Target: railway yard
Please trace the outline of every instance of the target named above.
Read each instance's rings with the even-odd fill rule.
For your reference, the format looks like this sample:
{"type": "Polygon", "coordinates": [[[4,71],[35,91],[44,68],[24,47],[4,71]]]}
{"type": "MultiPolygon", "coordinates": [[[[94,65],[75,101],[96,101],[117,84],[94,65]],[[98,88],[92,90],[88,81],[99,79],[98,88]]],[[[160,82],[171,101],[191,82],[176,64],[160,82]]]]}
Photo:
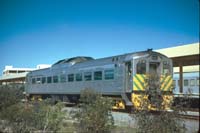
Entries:
{"type": "Polygon", "coordinates": [[[200,16],[200,0],[106,0],[0,0],[0,112],[0,133],[200,133],[200,45],[200,16]]]}
{"type": "MultiPolygon", "coordinates": [[[[3,76],[0,77],[0,87],[4,88],[4,93],[7,93],[8,87],[10,89],[8,93],[12,93],[13,89],[18,88],[15,90],[22,88],[21,94],[24,100],[23,103],[19,102],[20,106],[25,107],[23,111],[26,110],[26,105],[29,105],[29,101],[39,103],[38,101],[43,101],[46,99],[50,99],[52,103],[47,106],[50,109],[55,107],[56,103],[60,102],[65,104],[57,113],[65,113],[66,118],[64,120],[72,124],[72,130],[74,130],[73,124],[80,124],[79,118],[73,117],[73,113],[84,109],[78,104],[82,103],[81,96],[85,89],[85,97],[93,95],[97,97],[101,95],[101,100],[105,97],[108,103],[112,101],[113,103],[109,105],[107,112],[109,114],[112,106],[116,109],[111,111],[116,129],[110,132],[134,133],[135,129],[141,129],[143,121],[154,122],[156,131],[161,127],[165,126],[165,129],[161,129],[161,132],[180,132],[180,130],[189,133],[199,133],[199,50],[199,43],[152,51],[152,49],[137,52],[97,59],[91,57],[79,56],[60,60],[51,66],[43,69],[27,70],[16,69],[8,66],[3,72],[3,76]],[[143,115],[142,122],[138,122],[138,114],[144,111],[143,115]],[[165,120],[164,125],[156,124],[165,120]],[[151,121],[151,118],[160,119],[157,121],[151,121]],[[184,126],[176,127],[177,123],[184,126]],[[166,110],[164,111],[151,111],[153,110],[166,110]],[[129,111],[134,108],[134,112],[129,111]],[[70,107],[66,103],[70,103],[70,107]],[[163,116],[159,115],[163,113],[163,116]]],[[[94,104],[93,109],[90,113],[96,115],[94,112],[98,112],[104,105],[102,101],[98,102],[97,98],[91,97],[90,102],[94,104]]],[[[6,101],[7,97],[1,94],[2,99],[6,101]]],[[[34,104],[30,104],[34,113],[34,104]]],[[[84,103],[88,104],[88,100],[84,103]]]]}

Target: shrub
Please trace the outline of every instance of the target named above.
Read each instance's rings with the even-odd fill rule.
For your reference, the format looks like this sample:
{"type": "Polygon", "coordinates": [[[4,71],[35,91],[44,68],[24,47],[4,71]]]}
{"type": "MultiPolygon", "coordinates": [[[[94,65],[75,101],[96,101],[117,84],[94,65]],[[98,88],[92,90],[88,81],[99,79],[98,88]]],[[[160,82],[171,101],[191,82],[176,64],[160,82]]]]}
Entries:
{"type": "Polygon", "coordinates": [[[157,114],[156,114],[146,111],[143,110],[138,112],[133,115],[137,122],[137,132],[142,133],[147,133],[145,132],[154,133],[169,133],[176,132],[181,133],[185,132],[185,128],[186,130],[184,123],[181,119],[177,118],[177,116],[176,112],[169,113],[169,112],[164,111],[157,114]]]}
{"type": "Polygon", "coordinates": [[[0,118],[3,120],[4,120],[4,125],[1,130],[5,130],[7,128],[11,128],[9,129],[13,132],[31,132],[36,131],[51,132],[49,131],[55,132],[60,130],[65,115],[66,114],[60,110],[64,107],[63,106],[61,103],[56,104],[55,106],[51,106],[45,102],[41,102],[39,103],[30,104],[26,105],[22,103],[18,103],[10,106],[1,112],[0,118]]]}
{"type": "Polygon", "coordinates": [[[91,89],[85,89],[85,90],[81,92],[80,101],[81,102],[79,106],[80,106],[80,110],[79,110],[75,113],[75,117],[78,121],[79,122],[77,126],[80,132],[107,132],[111,130],[113,128],[114,122],[113,118],[111,114],[112,102],[110,98],[108,98],[102,97],[102,96],[91,89]]]}
{"type": "Polygon", "coordinates": [[[151,88],[144,93],[150,95],[151,95],[150,101],[148,98],[146,102],[143,102],[146,104],[139,104],[143,107],[139,107],[143,110],[135,110],[134,114],[132,116],[136,119],[137,125],[137,132],[146,133],[146,132],[153,133],[158,133],[162,132],[163,133],[180,132],[185,132],[186,127],[185,129],[184,121],[179,118],[178,116],[181,110],[182,111],[183,111],[182,108],[177,107],[173,107],[172,110],[174,111],[169,112],[164,110],[164,106],[162,105],[162,101],[159,96],[160,95],[161,95],[160,89],[161,85],[160,82],[160,78],[159,76],[155,74],[150,74],[148,80],[148,87],[151,88]],[[149,103],[153,104],[156,107],[157,111],[152,113],[152,112],[148,110],[149,103]]]}

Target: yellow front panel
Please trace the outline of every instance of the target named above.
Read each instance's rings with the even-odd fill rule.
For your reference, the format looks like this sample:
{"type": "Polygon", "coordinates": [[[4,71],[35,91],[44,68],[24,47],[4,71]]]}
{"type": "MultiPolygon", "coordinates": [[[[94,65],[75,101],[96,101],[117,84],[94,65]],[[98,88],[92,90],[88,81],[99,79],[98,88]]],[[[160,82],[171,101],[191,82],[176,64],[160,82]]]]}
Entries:
{"type": "Polygon", "coordinates": [[[146,75],[142,74],[136,74],[133,78],[133,90],[136,91],[144,91],[146,87],[147,86],[145,81],[146,75]]]}
{"type": "Polygon", "coordinates": [[[162,102],[161,106],[157,107],[150,102],[148,98],[148,95],[142,94],[136,94],[132,93],[132,102],[135,109],[140,110],[168,110],[172,107],[171,106],[173,99],[173,95],[162,95],[162,102]]]}
{"type": "Polygon", "coordinates": [[[169,76],[161,76],[161,90],[164,91],[172,91],[172,86],[173,88],[172,84],[173,86],[173,80],[171,75],[167,75],[169,76]]]}

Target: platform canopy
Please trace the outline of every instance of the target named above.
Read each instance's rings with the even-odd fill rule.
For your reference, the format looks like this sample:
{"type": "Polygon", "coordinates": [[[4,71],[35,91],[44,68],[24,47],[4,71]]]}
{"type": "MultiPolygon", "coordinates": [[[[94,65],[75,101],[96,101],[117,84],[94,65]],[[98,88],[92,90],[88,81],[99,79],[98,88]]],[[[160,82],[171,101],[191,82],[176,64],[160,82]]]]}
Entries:
{"type": "Polygon", "coordinates": [[[156,50],[154,51],[156,51],[163,54],[167,56],[173,60],[173,66],[176,67],[180,66],[184,66],[199,65],[199,58],[200,58],[199,54],[199,50],[200,46],[199,47],[199,43],[200,42],[196,43],[185,45],[173,47],[167,48],[156,50]]]}

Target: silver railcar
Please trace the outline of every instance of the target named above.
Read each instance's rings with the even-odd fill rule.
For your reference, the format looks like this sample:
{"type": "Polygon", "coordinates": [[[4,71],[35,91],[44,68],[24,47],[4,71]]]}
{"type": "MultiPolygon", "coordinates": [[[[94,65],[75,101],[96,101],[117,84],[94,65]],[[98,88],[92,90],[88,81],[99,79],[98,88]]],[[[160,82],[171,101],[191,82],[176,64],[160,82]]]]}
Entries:
{"type": "MultiPolygon", "coordinates": [[[[122,103],[126,106],[136,106],[139,104],[136,101],[141,93],[148,89],[153,89],[143,85],[147,84],[145,83],[147,73],[155,73],[159,74],[162,78],[162,88],[158,88],[163,92],[172,92],[172,60],[159,53],[155,52],[151,50],[146,51],[131,53],[98,59],[94,59],[90,57],[75,57],[67,59],[61,60],[56,63],[49,68],[33,71],[27,74],[26,81],[26,86],[25,88],[27,96],[30,98],[37,96],[44,98],[49,97],[66,101],[74,102],[79,98],[81,90],[88,88],[93,89],[102,94],[107,96],[118,97],[122,99],[122,103]]],[[[163,101],[165,102],[166,97],[163,96],[163,101]]]]}

